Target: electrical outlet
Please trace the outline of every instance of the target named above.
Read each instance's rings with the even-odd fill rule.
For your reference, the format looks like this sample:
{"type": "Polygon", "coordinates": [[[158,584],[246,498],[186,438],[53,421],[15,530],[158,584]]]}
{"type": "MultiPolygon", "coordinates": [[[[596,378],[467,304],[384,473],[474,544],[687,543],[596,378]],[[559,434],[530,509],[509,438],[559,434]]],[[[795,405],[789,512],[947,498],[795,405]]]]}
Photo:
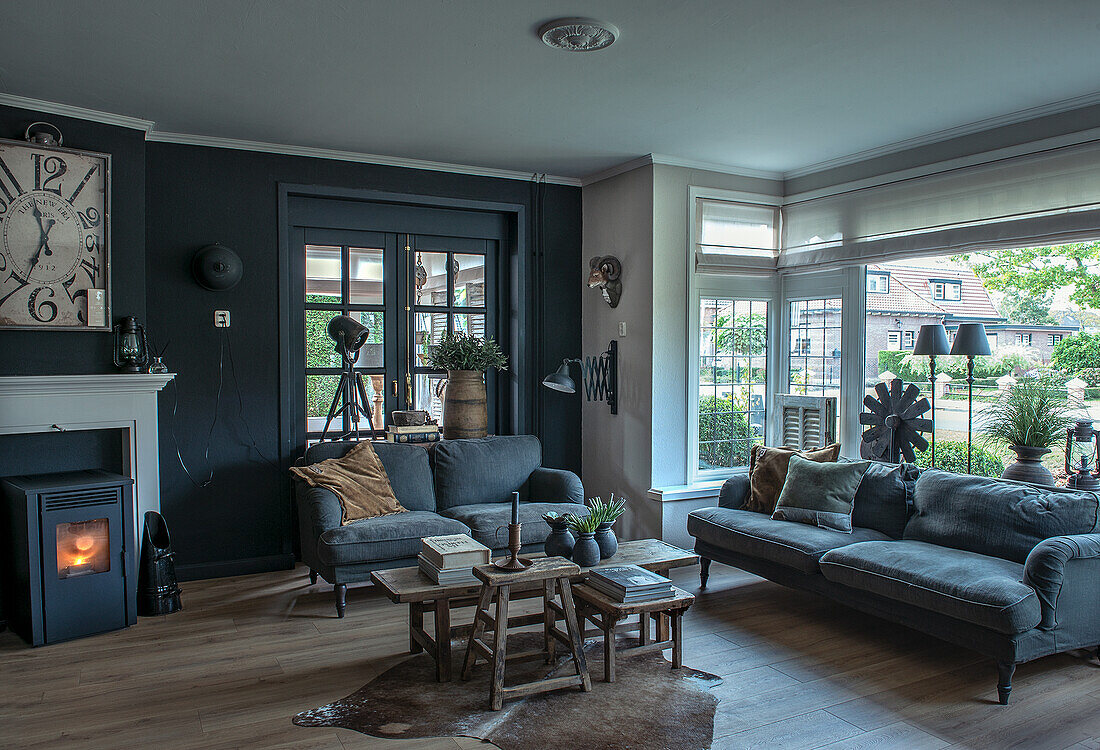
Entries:
{"type": "Polygon", "coordinates": [[[626,321],[620,321],[618,324],[618,337],[625,337],[627,334],[627,325],[626,321]]]}
{"type": "Polygon", "coordinates": [[[214,310],[214,326],[217,328],[227,328],[231,326],[230,311],[226,310],[214,310]]]}

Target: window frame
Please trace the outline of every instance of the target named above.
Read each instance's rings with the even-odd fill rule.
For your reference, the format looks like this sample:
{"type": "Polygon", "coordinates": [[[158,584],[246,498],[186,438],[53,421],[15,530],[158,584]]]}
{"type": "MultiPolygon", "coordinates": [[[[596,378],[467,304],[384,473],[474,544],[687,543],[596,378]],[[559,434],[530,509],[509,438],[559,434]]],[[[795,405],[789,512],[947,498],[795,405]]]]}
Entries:
{"type": "Polygon", "coordinates": [[[874,271],[867,271],[868,283],[867,293],[882,294],[889,294],[890,288],[890,275],[888,272],[874,271]],[[884,284],[884,288],[880,289],[876,288],[872,290],[870,282],[873,279],[881,280],[884,284]]]}
{"type": "Polygon", "coordinates": [[[912,330],[904,330],[902,333],[902,349],[913,349],[915,346],[915,332],[912,330]]]}
{"type": "Polygon", "coordinates": [[[687,467],[687,483],[722,479],[744,470],[744,466],[707,470],[699,468],[699,404],[700,382],[699,371],[700,349],[700,305],[702,300],[712,298],[768,302],[765,404],[765,442],[773,439],[774,387],[777,359],[775,353],[778,343],[777,326],[779,317],[776,302],[778,283],[774,277],[730,276],[699,274],[693,281],[688,323],[687,348],[687,436],[686,445],[687,467]]]}

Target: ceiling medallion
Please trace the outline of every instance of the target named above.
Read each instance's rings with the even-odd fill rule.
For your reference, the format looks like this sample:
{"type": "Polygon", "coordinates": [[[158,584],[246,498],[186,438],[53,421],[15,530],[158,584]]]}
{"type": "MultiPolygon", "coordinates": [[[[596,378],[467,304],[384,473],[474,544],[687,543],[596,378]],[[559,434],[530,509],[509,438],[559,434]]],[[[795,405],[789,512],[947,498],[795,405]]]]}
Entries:
{"type": "Polygon", "coordinates": [[[585,52],[603,49],[614,43],[620,35],[619,29],[613,25],[592,19],[584,18],[561,18],[544,24],[538,31],[539,36],[547,46],[573,52],[585,52]]]}

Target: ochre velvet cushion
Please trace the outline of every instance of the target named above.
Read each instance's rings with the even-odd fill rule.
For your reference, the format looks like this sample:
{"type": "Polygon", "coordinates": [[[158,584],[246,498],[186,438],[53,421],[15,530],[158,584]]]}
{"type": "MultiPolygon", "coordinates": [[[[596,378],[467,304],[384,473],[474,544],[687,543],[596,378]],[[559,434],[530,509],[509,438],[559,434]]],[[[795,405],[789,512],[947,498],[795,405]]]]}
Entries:
{"type": "Polygon", "coordinates": [[[384,467],[369,442],[364,441],[357,444],[342,457],[326,459],[309,465],[291,468],[291,472],[313,487],[322,487],[330,490],[339,498],[342,508],[342,526],[355,521],[406,512],[405,508],[397,501],[384,467]]]}
{"type": "Polygon", "coordinates": [[[776,504],[785,482],[791,456],[797,454],[807,459],[818,462],[836,462],[840,452],[840,444],[833,444],[820,449],[809,451],[802,451],[781,447],[753,446],[750,453],[750,495],[744,507],[748,510],[770,514],[774,512],[776,504]]]}

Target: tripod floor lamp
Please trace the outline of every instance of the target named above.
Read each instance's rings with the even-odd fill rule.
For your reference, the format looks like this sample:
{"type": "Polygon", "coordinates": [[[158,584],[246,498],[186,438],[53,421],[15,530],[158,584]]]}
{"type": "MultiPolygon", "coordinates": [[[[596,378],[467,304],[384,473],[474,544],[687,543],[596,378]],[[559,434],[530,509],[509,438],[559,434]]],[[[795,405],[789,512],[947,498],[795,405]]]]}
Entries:
{"type": "Polygon", "coordinates": [[[931,466],[935,468],[935,409],[936,387],[936,357],[950,354],[950,348],[945,328],[942,324],[927,324],[920,327],[913,351],[914,355],[929,356],[931,396],[931,419],[932,423],[931,444],[931,466]]]}
{"type": "Polygon", "coordinates": [[[950,352],[954,356],[967,356],[968,406],[967,435],[968,452],[967,457],[967,474],[971,473],[972,449],[973,382],[974,358],[978,356],[989,356],[991,352],[985,326],[981,323],[961,323],[958,327],[950,352]]]}
{"type": "Polygon", "coordinates": [[[336,345],[334,350],[341,355],[342,363],[341,377],[332,401],[321,437],[322,442],[328,439],[329,430],[334,419],[346,417],[350,420],[350,429],[334,439],[342,440],[353,436],[357,442],[360,438],[360,421],[365,416],[372,438],[374,431],[373,421],[369,408],[370,403],[361,374],[355,367],[361,349],[365,344],[370,334],[370,329],[350,317],[338,314],[330,320],[327,326],[327,332],[336,345]]]}

